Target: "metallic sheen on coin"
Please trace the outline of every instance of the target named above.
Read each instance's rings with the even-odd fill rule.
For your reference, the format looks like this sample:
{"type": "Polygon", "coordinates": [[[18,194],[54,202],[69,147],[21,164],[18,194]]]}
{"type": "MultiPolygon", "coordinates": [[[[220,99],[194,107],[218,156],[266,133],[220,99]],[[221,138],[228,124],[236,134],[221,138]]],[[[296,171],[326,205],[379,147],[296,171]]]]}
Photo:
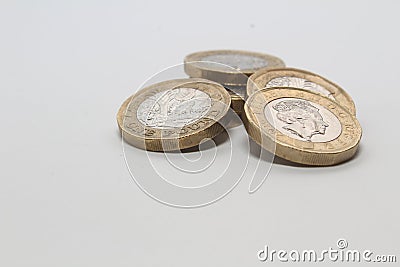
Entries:
{"type": "Polygon", "coordinates": [[[229,109],[231,102],[230,96],[223,86],[211,81],[203,79],[178,79],[158,83],[147,87],[139,91],[124,102],[118,112],[117,117],[118,125],[125,141],[136,147],[152,151],[172,151],[192,147],[198,145],[205,139],[212,138],[224,131],[224,127],[219,122],[224,119],[229,109]]]}
{"type": "Polygon", "coordinates": [[[356,115],[356,110],[354,102],[348,93],[342,88],[330,81],[316,74],[303,70],[292,68],[282,68],[280,69],[262,69],[254,73],[249,79],[247,85],[247,95],[249,96],[256,91],[266,88],[285,87],[297,88],[307,90],[327,97],[337,102],[348,110],[352,115],[356,115]]]}
{"type": "Polygon", "coordinates": [[[355,117],[337,102],[327,97],[304,90],[284,87],[257,91],[248,98],[245,105],[245,119],[244,123],[247,131],[251,138],[264,148],[280,157],[290,161],[302,164],[319,166],[334,165],[349,159],[356,153],[362,134],[361,126],[355,117]]]}
{"type": "Polygon", "coordinates": [[[266,88],[283,87],[289,87],[302,89],[325,96],[337,102],[348,110],[352,115],[356,115],[356,108],[353,101],[348,93],[336,84],[314,73],[303,70],[291,68],[284,68],[280,69],[263,69],[256,72],[251,76],[247,82],[247,95],[249,96],[256,91],[266,88]]]}
{"type": "Polygon", "coordinates": [[[245,86],[241,86],[225,85],[225,89],[227,90],[230,95],[231,99],[231,109],[228,113],[228,118],[230,118],[227,128],[232,128],[237,127],[243,125],[241,118],[241,117],[244,113],[244,107],[246,91],[246,87],[245,86]]]}
{"type": "Polygon", "coordinates": [[[244,86],[238,86],[226,85],[225,88],[227,90],[231,97],[231,108],[239,115],[241,115],[244,111],[244,107],[246,92],[246,87],[244,86]]]}
{"type": "Polygon", "coordinates": [[[184,60],[185,66],[185,72],[191,77],[203,78],[218,82],[224,85],[246,85],[248,77],[260,68],[282,68],[286,66],[283,61],[277,57],[261,53],[233,50],[215,50],[213,51],[204,51],[191,54],[186,56],[184,60]]]}

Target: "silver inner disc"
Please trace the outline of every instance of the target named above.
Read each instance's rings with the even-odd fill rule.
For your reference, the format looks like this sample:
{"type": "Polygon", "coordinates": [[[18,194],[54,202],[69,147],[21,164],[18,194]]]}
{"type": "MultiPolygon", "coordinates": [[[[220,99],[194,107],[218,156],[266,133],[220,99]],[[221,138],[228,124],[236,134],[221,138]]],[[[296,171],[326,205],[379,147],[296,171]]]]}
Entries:
{"type": "Polygon", "coordinates": [[[201,61],[209,61],[224,64],[225,65],[202,62],[200,64],[210,68],[221,70],[225,70],[229,71],[233,68],[238,71],[243,70],[250,70],[262,68],[268,66],[268,61],[262,58],[254,56],[238,54],[219,54],[221,55],[215,54],[217,55],[211,55],[203,57],[201,61]],[[223,65],[231,66],[229,67],[223,65]]]}
{"type": "Polygon", "coordinates": [[[137,112],[137,119],[143,124],[150,127],[162,129],[171,128],[181,128],[199,119],[207,114],[211,106],[211,99],[209,95],[199,90],[191,88],[178,88],[157,93],[143,101],[139,106],[137,112]]]}
{"type": "Polygon", "coordinates": [[[316,93],[317,93],[330,98],[330,99],[335,100],[330,91],[329,91],[322,86],[313,82],[307,80],[299,77],[281,76],[283,77],[278,77],[274,78],[267,83],[266,88],[279,87],[287,87],[298,88],[310,91],[316,93]]]}
{"type": "Polygon", "coordinates": [[[279,98],[268,103],[265,107],[264,114],[271,125],[274,125],[277,130],[291,138],[297,139],[302,141],[315,142],[328,142],[334,140],[341,134],[342,128],[340,121],[334,114],[321,105],[303,99],[295,98],[279,98]]]}

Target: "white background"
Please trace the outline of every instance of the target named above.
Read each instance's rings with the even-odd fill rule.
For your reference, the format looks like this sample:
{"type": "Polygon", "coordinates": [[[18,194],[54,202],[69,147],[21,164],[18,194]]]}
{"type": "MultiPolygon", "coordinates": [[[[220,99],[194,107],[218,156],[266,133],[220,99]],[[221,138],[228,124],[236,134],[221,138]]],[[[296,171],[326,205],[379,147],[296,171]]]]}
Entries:
{"type": "Polygon", "coordinates": [[[273,249],[325,249],[335,247],[338,238],[346,238],[351,249],[369,249],[379,254],[396,254],[400,258],[398,153],[399,149],[399,49],[400,1],[248,1],[215,1],[0,1],[0,121],[2,126],[0,138],[0,266],[260,266],[269,264],[257,261],[257,252],[267,244],[273,249]],[[341,85],[351,94],[356,104],[358,117],[364,131],[360,152],[352,161],[335,167],[323,168],[304,168],[275,164],[267,181],[257,193],[249,196],[247,189],[250,177],[246,177],[232,193],[222,200],[204,208],[188,210],[167,207],[146,196],[131,179],[124,162],[115,116],[122,101],[137,90],[148,77],[164,68],[181,62],[187,53],[208,49],[242,49],[269,53],[280,57],[290,66],[314,71],[341,85]]]}

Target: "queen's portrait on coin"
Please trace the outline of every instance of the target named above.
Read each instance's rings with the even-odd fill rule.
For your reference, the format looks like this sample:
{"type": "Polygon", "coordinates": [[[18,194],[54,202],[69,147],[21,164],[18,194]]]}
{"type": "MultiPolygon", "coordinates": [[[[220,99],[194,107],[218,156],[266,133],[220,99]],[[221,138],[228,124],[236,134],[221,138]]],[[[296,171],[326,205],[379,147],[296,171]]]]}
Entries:
{"type": "Polygon", "coordinates": [[[286,125],[281,128],[304,139],[307,141],[311,142],[311,138],[315,135],[319,134],[324,135],[327,127],[329,127],[328,123],[324,121],[322,116],[319,112],[318,108],[312,105],[308,101],[298,100],[285,100],[277,103],[272,107],[277,111],[276,118],[285,123],[286,125]]]}

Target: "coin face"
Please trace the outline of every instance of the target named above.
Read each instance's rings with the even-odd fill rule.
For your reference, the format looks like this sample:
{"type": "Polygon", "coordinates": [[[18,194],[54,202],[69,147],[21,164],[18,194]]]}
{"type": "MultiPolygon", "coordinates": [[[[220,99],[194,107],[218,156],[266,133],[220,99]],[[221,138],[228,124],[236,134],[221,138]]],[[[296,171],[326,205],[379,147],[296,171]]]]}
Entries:
{"type": "Polygon", "coordinates": [[[223,86],[203,79],[178,79],[155,84],[141,90],[133,96],[129,98],[124,102],[119,111],[117,117],[117,122],[125,140],[129,143],[140,148],[155,151],[167,151],[181,149],[196,146],[205,138],[212,138],[223,131],[225,129],[219,123],[225,116],[229,110],[230,102],[230,96],[223,86]]]}
{"type": "Polygon", "coordinates": [[[332,93],[320,85],[310,81],[303,78],[286,76],[281,76],[283,77],[278,77],[274,78],[271,80],[266,84],[266,88],[283,87],[287,87],[298,88],[307,90],[321,94],[334,100],[335,99],[332,95],[332,93]]]}
{"type": "Polygon", "coordinates": [[[183,87],[160,92],[145,99],[139,106],[137,112],[137,118],[145,126],[161,129],[181,128],[205,116],[210,109],[212,100],[208,94],[196,89],[183,87]]]}
{"type": "Polygon", "coordinates": [[[303,141],[314,142],[328,142],[337,138],[340,134],[342,130],[341,124],[338,118],[326,108],[316,103],[298,98],[279,98],[268,103],[264,109],[264,114],[271,125],[274,125],[277,130],[291,138],[303,141]]]}
{"type": "Polygon", "coordinates": [[[240,54],[210,54],[212,55],[205,56],[200,60],[205,62],[199,62],[199,65],[210,68],[213,68],[224,71],[232,71],[232,68],[239,71],[244,70],[252,70],[267,67],[269,62],[266,58],[258,57],[254,55],[240,54]],[[216,62],[221,64],[211,64],[208,62],[216,62]]]}
{"type": "Polygon", "coordinates": [[[307,90],[324,96],[336,101],[347,109],[351,114],[355,115],[356,111],[354,103],[349,94],[346,93],[342,88],[330,81],[316,74],[303,70],[291,68],[286,68],[284,69],[275,69],[271,70],[265,69],[260,70],[255,73],[249,78],[247,86],[247,95],[250,95],[256,91],[267,88],[286,87],[297,88],[307,90]]]}
{"type": "Polygon", "coordinates": [[[245,127],[251,137],[260,145],[278,156],[294,162],[309,165],[333,165],[347,160],[354,156],[361,138],[361,128],[356,118],[334,100],[305,90],[282,87],[262,90],[256,92],[248,98],[245,107],[245,127]]]}
{"type": "Polygon", "coordinates": [[[185,64],[185,72],[191,77],[195,77],[204,78],[218,82],[224,85],[246,85],[248,77],[256,71],[262,68],[276,68],[285,67],[284,62],[278,58],[270,55],[259,53],[245,51],[229,50],[217,50],[213,51],[206,51],[194,53],[186,56],[184,60],[185,64]]]}

